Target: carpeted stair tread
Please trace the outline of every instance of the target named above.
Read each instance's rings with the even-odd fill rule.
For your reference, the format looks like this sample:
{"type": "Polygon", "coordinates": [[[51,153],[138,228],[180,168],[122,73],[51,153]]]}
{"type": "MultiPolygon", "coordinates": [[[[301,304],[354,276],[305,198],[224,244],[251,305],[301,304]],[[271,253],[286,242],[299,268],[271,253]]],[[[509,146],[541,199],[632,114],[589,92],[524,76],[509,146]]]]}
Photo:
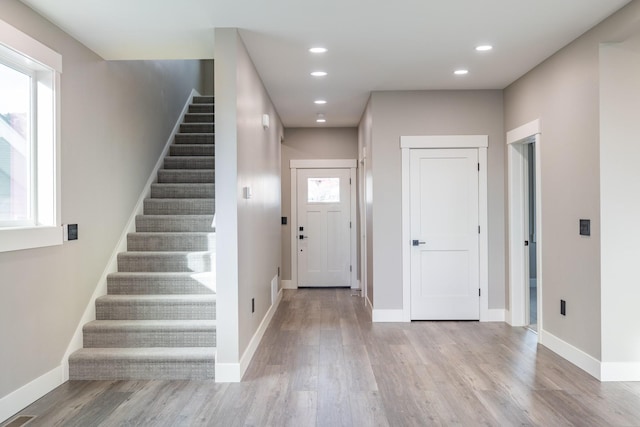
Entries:
{"type": "Polygon", "coordinates": [[[83,330],[87,331],[90,330],[98,331],[102,330],[107,331],[133,330],[150,331],[206,331],[214,329],[217,321],[208,319],[200,320],[95,320],[84,325],[83,330]]]}
{"type": "Polygon", "coordinates": [[[212,104],[216,101],[214,101],[214,96],[210,95],[200,95],[198,96],[194,96],[192,102],[194,104],[212,104]]]}
{"type": "Polygon", "coordinates": [[[158,172],[158,183],[214,183],[215,179],[215,169],[160,169],[158,172]]]}
{"type": "Polygon", "coordinates": [[[213,214],[215,211],[215,199],[210,198],[188,199],[159,199],[145,199],[143,203],[144,214],[153,215],[200,215],[213,214]]]}
{"type": "Polygon", "coordinates": [[[184,143],[180,144],[171,144],[169,148],[169,156],[215,156],[215,144],[207,144],[203,143],[197,144],[191,144],[184,143]]]}
{"type": "Polygon", "coordinates": [[[206,133],[200,132],[198,133],[176,133],[174,140],[174,144],[211,144],[215,143],[215,133],[206,133]]]}
{"type": "Polygon", "coordinates": [[[159,347],[216,347],[216,324],[215,320],[95,320],[83,326],[83,339],[85,348],[114,348],[159,347]]]}
{"type": "Polygon", "coordinates": [[[179,129],[179,133],[215,133],[215,125],[212,123],[181,123],[179,129]]]}
{"type": "Polygon", "coordinates": [[[215,104],[211,103],[196,103],[189,105],[188,112],[189,113],[214,113],[215,111],[215,104]]]}
{"type": "Polygon", "coordinates": [[[214,123],[214,113],[196,113],[188,112],[184,117],[184,123],[214,123]]]}
{"type": "Polygon", "coordinates": [[[178,320],[215,319],[216,311],[216,294],[200,294],[182,295],[177,294],[173,295],[106,295],[96,299],[96,320],[178,320]]]}
{"type": "Polygon", "coordinates": [[[215,232],[215,228],[213,225],[214,215],[138,215],[136,218],[136,232],[215,232]]]}
{"type": "Polygon", "coordinates": [[[135,232],[127,234],[127,247],[129,251],[206,251],[215,249],[216,233],[198,232],[135,232]]]}
{"type": "Polygon", "coordinates": [[[211,183],[153,183],[151,186],[151,198],[177,198],[182,199],[205,198],[215,198],[215,184],[211,183]]]}
{"type": "Polygon", "coordinates": [[[92,348],[82,349],[72,354],[69,359],[70,369],[69,374],[70,380],[199,380],[214,379],[215,371],[215,347],[156,347],[146,348],[92,348]]]}
{"type": "Polygon", "coordinates": [[[215,272],[203,272],[199,273],[187,272],[116,272],[108,275],[107,279],[108,295],[162,295],[185,294],[211,294],[215,293],[215,272]]]}
{"type": "Polygon", "coordinates": [[[182,251],[162,252],[158,251],[150,252],[132,252],[130,251],[117,254],[118,271],[123,272],[204,272],[211,271],[215,264],[215,253],[211,251],[182,251]]]}
{"type": "Polygon", "coordinates": [[[215,169],[215,156],[166,156],[164,160],[164,169],[215,169]]]}

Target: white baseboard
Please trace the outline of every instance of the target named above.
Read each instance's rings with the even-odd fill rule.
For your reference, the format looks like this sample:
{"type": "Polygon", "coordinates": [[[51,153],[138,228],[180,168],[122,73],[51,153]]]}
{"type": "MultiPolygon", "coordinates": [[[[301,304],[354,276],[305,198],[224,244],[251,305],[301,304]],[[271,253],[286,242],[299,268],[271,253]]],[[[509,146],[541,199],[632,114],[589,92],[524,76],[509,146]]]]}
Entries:
{"type": "Polygon", "coordinates": [[[151,185],[156,180],[158,171],[163,165],[164,159],[168,152],[176,134],[179,130],[182,119],[188,111],[189,106],[192,101],[194,96],[200,96],[197,91],[193,89],[171,133],[159,158],[147,181],[131,215],[116,245],[89,301],[72,337],[62,360],[63,374],[64,381],[69,380],[69,369],[68,360],[70,355],[83,347],[83,326],[96,318],[95,307],[95,301],[99,297],[107,294],[107,275],[117,271],[117,254],[127,250],[127,234],[135,231],[135,220],[136,216],[143,213],[144,199],[149,197],[151,185]]]}
{"type": "Polygon", "coordinates": [[[506,318],[506,310],[502,309],[489,309],[487,312],[487,318],[482,320],[484,322],[505,322],[506,318]]]}
{"type": "Polygon", "coordinates": [[[39,377],[18,389],[5,396],[0,399],[0,422],[8,419],[60,385],[65,381],[63,378],[63,366],[61,365],[39,377]]]}
{"type": "Polygon", "coordinates": [[[361,289],[360,284],[360,280],[357,280],[355,284],[350,288],[353,290],[359,290],[361,289]]]}
{"type": "Polygon", "coordinates": [[[562,357],[588,373],[597,379],[601,379],[601,365],[600,361],[590,355],[550,333],[545,330],[541,330],[539,333],[539,342],[543,345],[562,357]]]}
{"type": "Polygon", "coordinates": [[[511,313],[509,309],[506,309],[505,312],[505,321],[511,326],[513,326],[512,322],[512,318],[511,313]]]}
{"type": "Polygon", "coordinates": [[[404,310],[400,309],[372,309],[372,322],[376,323],[391,322],[404,322],[404,310]]]}
{"type": "Polygon", "coordinates": [[[296,289],[298,288],[294,286],[292,282],[292,280],[281,280],[282,289],[296,289]]]}
{"type": "Polygon", "coordinates": [[[216,363],[215,372],[215,380],[220,383],[225,382],[240,382],[250,363],[263,337],[265,332],[271,321],[282,299],[283,290],[279,290],[277,298],[265,315],[261,323],[253,336],[241,358],[239,363],[216,363]]]}
{"type": "Polygon", "coordinates": [[[636,382],[640,381],[640,362],[602,362],[600,371],[601,373],[600,380],[604,382],[615,381],[636,382]]]}

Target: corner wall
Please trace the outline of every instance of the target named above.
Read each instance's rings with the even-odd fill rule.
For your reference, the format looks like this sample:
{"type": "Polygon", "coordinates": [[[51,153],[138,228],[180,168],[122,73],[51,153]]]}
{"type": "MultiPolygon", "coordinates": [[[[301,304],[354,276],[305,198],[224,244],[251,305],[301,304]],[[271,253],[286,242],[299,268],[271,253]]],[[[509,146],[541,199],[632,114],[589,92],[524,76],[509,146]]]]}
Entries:
{"type": "Polygon", "coordinates": [[[281,233],[280,226],[280,159],[281,151],[280,142],[283,132],[282,124],[239,34],[235,28],[215,29],[216,155],[216,219],[217,247],[216,261],[217,275],[217,324],[218,332],[216,381],[240,381],[264,330],[265,323],[272,314],[271,281],[276,278],[280,260],[281,233]],[[270,115],[270,129],[262,129],[262,114],[270,115]],[[251,187],[252,196],[248,199],[243,196],[243,187],[251,187]],[[255,312],[252,313],[252,299],[255,299],[255,312]]]}
{"type": "Polygon", "coordinates": [[[17,0],[3,0],[0,4],[0,18],[63,55],[63,71],[61,78],[61,152],[62,222],[79,224],[79,240],[59,246],[12,252],[0,253],[0,356],[0,410],[4,398],[32,381],[44,377],[58,379],[50,373],[60,367],[69,342],[140,194],[192,89],[202,91],[203,77],[199,61],[105,61],[74,39],[17,0]]]}

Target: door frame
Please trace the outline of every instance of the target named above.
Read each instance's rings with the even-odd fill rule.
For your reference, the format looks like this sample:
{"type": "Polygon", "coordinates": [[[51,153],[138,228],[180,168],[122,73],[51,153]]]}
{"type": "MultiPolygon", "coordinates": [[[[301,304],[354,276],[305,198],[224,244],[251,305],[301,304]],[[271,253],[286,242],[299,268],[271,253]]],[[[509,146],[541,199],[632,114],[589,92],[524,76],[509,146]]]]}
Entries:
{"type": "Polygon", "coordinates": [[[298,289],[297,239],[298,235],[296,230],[298,229],[297,206],[297,173],[298,169],[349,169],[351,182],[350,189],[350,220],[352,225],[350,229],[350,265],[352,266],[350,274],[350,285],[351,289],[358,289],[357,274],[358,270],[357,255],[357,244],[356,235],[357,228],[356,201],[356,190],[357,186],[356,177],[357,159],[290,159],[291,187],[291,285],[293,289],[298,289]]]}
{"type": "Polygon", "coordinates": [[[505,320],[512,326],[527,326],[529,322],[526,318],[526,292],[529,288],[529,282],[526,273],[527,252],[523,242],[527,239],[527,225],[524,221],[525,217],[525,180],[524,173],[526,169],[525,158],[523,151],[525,144],[534,142],[535,164],[536,241],[537,321],[538,338],[539,342],[543,328],[543,309],[542,244],[541,165],[541,126],[539,118],[506,133],[507,155],[508,207],[509,269],[509,309],[505,320]]]}
{"type": "Polygon", "coordinates": [[[410,153],[412,149],[438,149],[477,148],[480,167],[478,184],[479,188],[479,218],[480,234],[479,243],[480,317],[481,322],[496,320],[491,318],[488,303],[488,218],[487,185],[488,181],[487,166],[488,135],[440,135],[436,136],[400,136],[400,144],[402,159],[402,249],[403,271],[402,277],[403,289],[403,321],[411,322],[411,269],[410,190],[410,153]]]}

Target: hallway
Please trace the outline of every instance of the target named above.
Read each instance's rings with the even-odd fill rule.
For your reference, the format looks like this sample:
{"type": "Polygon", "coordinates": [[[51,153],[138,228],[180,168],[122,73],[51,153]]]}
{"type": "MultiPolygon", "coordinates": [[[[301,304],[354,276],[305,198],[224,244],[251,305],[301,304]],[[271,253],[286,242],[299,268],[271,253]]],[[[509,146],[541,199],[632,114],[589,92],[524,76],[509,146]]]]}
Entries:
{"type": "Polygon", "coordinates": [[[427,425],[498,426],[527,425],[640,426],[640,383],[601,383],[545,348],[536,346],[536,335],[524,328],[512,328],[503,323],[453,322],[421,322],[373,325],[361,299],[345,289],[305,289],[284,291],[284,297],[242,382],[237,384],[221,384],[193,381],[103,381],[66,383],[20,413],[38,416],[28,426],[181,426],[204,425],[237,426],[247,425],[296,426],[423,426],[427,425]]]}

